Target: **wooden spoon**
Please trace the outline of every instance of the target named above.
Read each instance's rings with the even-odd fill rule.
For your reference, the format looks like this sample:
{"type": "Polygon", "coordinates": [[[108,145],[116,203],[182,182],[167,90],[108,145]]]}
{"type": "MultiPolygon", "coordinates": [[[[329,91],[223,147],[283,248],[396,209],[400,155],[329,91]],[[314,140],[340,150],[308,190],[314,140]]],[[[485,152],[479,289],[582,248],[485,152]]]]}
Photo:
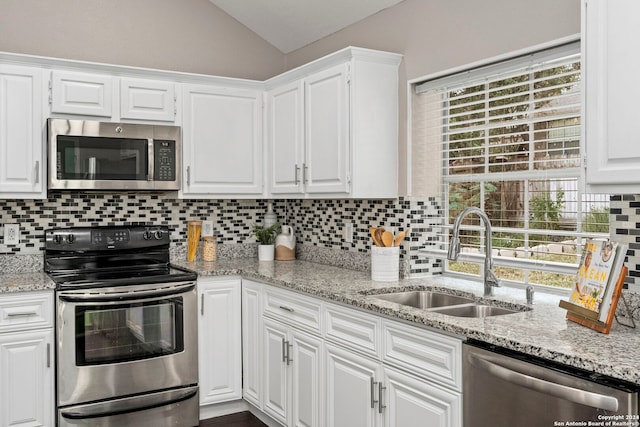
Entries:
{"type": "Polygon", "coordinates": [[[404,239],[407,234],[410,233],[410,228],[407,228],[407,229],[400,232],[396,235],[394,242],[394,246],[400,246],[404,239]]]}
{"type": "Polygon", "coordinates": [[[383,247],[392,247],[394,241],[393,237],[393,233],[390,231],[383,231],[382,236],[383,247]]]}
{"type": "Polygon", "coordinates": [[[384,247],[385,246],[383,241],[382,236],[384,232],[384,228],[380,227],[377,227],[375,231],[375,239],[377,246],[382,247],[384,247]]]}
{"type": "Polygon", "coordinates": [[[376,236],[376,232],[377,228],[375,227],[370,227],[369,230],[370,230],[370,234],[374,243],[375,246],[380,246],[376,236]]]}

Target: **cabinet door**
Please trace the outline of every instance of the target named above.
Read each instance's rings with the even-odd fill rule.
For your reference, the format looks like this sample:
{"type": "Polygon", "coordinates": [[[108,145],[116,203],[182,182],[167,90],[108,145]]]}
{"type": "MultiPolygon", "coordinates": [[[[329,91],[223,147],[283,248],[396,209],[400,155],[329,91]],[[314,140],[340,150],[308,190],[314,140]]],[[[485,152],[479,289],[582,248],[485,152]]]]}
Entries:
{"type": "Polygon", "coordinates": [[[45,198],[46,192],[43,183],[44,178],[42,108],[42,73],[40,69],[6,65],[0,65],[0,197],[7,198],[45,198]]]}
{"type": "Polygon", "coordinates": [[[326,405],[325,412],[326,420],[325,425],[329,427],[370,427],[379,425],[380,421],[378,414],[378,382],[381,376],[378,362],[341,349],[326,343],[325,348],[326,384],[326,405]]]}
{"type": "Polygon", "coordinates": [[[242,332],[243,354],[243,398],[262,410],[262,355],[263,351],[262,342],[262,301],[261,284],[242,279],[242,332]]]}
{"type": "Polygon", "coordinates": [[[53,329],[46,329],[37,331],[0,334],[0,426],[54,426],[54,419],[53,346],[53,329]]]}
{"type": "Polygon", "coordinates": [[[238,399],[242,398],[241,345],[241,283],[239,279],[205,279],[198,280],[198,287],[200,310],[198,329],[199,341],[199,369],[200,403],[205,404],[215,403],[238,399]]]}
{"type": "Polygon", "coordinates": [[[175,84],[171,82],[158,81],[139,79],[122,78],[120,84],[120,90],[121,118],[126,119],[152,120],[173,122],[175,120],[176,112],[175,84]]]}
{"type": "Polygon", "coordinates": [[[321,392],[321,382],[322,378],[321,371],[321,356],[322,340],[292,329],[290,335],[290,354],[289,361],[291,372],[291,393],[292,425],[298,427],[319,427],[323,425],[320,420],[322,403],[321,392]]]}
{"type": "Polygon", "coordinates": [[[284,425],[288,425],[289,415],[289,405],[288,401],[289,381],[288,366],[286,362],[286,356],[289,351],[289,347],[287,327],[278,323],[265,319],[264,322],[264,391],[264,404],[263,409],[265,413],[284,425]]]}
{"type": "Polygon", "coordinates": [[[51,109],[52,113],[59,113],[85,115],[111,118],[113,114],[112,105],[112,101],[113,95],[112,90],[113,86],[112,82],[113,78],[107,75],[68,72],[64,71],[53,71],[52,75],[51,92],[51,109]]]}
{"type": "Polygon", "coordinates": [[[308,193],[345,193],[349,191],[349,103],[348,64],[343,64],[310,76],[305,81],[305,167],[303,173],[305,180],[305,188],[308,193]]]}
{"type": "Polygon", "coordinates": [[[459,427],[462,423],[462,414],[461,395],[400,372],[389,368],[385,368],[385,374],[383,394],[381,398],[386,427],[416,427],[416,420],[420,420],[421,425],[433,427],[459,427]]]}
{"type": "Polygon", "coordinates": [[[271,193],[276,194],[288,193],[293,194],[303,193],[304,134],[304,108],[303,101],[304,89],[302,81],[297,81],[268,92],[268,126],[270,150],[269,158],[270,168],[270,180],[269,189],[271,193]]]}
{"type": "Polygon", "coordinates": [[[588,185],[593,186],[592,190],[619,193],[640,192],[640,177],[637,173],[640,169],[640,136],[635,126],[640,110],[636,100],[640,97],[640,87],[637,83],[637,70],[640,66],[640,57],[634,54],[640,47],[640,31],[637,24],[637,17],[640,13],[640,2],[633,0],[618,0],[614,1],[600,0],[583,0],[583,48],[585,89],[586,93],[584,114],[586,151],[586,181],[588,185]]]}
{"type": "Polygon", "coordinates": [[[260,91],[204,86],[187,86],[183,95],[184,109],[183,142],[184,162],[184,182],[182,194],[188,196],[214,197],[218,195],[254,195],[261,194],[263,189],[262,170],[262,95],[260,91]]]}

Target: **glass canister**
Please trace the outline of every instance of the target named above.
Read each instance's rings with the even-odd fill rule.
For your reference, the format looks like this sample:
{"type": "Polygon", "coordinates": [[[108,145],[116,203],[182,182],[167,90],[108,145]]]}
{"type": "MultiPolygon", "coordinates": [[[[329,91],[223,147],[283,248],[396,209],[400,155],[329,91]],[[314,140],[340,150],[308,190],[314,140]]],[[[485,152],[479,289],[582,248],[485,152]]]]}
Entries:
{"type": "Polygon", "coordinates": [[[203,239],[203,261],[215,261],[217,258],[217,244],[215,236],[204,236],[203,239]]]}
{"type": "Polygon", "coordinates": [[[188,262],[193,262],[195,259],[198,246],[200,238],[202,225],[202,221],[196,220],[188,221],[187,242],[187,248],[188,252],[187,254],[188,262]]]}

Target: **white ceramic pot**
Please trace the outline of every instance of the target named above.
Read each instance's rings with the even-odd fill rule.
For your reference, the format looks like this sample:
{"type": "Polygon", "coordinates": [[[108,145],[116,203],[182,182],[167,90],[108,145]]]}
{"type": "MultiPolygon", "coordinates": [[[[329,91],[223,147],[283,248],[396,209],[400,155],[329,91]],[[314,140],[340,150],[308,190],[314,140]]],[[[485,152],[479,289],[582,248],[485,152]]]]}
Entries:
{"type": "Polygon", "coordinates": [[[274,245],[272,244],[270,245],[258,245],[258,260],[261,261],[273,261],[274,259],[274,245]]]}

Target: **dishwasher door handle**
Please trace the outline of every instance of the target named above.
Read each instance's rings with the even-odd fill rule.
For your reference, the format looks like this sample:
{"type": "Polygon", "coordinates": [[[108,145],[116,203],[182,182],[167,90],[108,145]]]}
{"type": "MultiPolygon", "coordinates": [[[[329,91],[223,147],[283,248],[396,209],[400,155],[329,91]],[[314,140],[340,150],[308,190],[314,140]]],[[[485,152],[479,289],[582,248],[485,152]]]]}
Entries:
{"type": "Polygon", "coordinates": [[[512,370],[495,363],[475,354],[470,354],[471,363],[508,382],[516,384],[542,393],[564,399],[571,402],[609,411],[618,411],[619,403],[616,398],[571,387],[555,383],[512,370]]]}

